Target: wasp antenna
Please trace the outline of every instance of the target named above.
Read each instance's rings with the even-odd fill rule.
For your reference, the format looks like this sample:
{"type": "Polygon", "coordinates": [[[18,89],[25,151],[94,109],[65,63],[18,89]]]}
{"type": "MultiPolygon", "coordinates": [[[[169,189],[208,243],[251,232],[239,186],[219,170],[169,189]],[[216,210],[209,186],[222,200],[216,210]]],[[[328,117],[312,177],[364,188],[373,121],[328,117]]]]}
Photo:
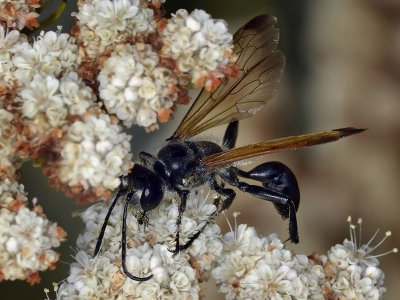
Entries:
{"type": "Polygon", "coordinates": [[[345,128],[336,129],[333,131],[336,131],[340,133],[340,138],[343,137],[349,136],[360,133],[368,129],[364,128],[361,128],[347,127],[345,128]]]}

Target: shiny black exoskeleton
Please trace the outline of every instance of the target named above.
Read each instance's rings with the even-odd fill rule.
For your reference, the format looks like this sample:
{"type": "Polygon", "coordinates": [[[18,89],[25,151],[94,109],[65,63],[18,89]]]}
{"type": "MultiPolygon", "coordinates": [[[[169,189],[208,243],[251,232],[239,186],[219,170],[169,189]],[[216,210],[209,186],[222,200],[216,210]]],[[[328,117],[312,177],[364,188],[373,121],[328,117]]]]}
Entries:
{"type": "Polygon", "coordinates": [[[172,137],[166,141],[166,145],[162,147],[156,156],[143,152],[139,154],[141,162],[136,164],[128,175],[121,178],[120,190],[112,203],[104,221],[95,249],[95,256],[99,252],[105,229],[114,206],[120,197],[125,196],[122,231],[122,266],[126,275],[133,280],[142,281],[150,279],[152,275],[143,278],[132,275],[126,268],[126,222],[128,205],[133,205],[138,212],[139,223],[147,223],[146,213],[159,205],[162,200],[166,190],[176,192],[180,198],[178,218],[176,222],[177,230],[174,253],[187,249],[201,233],[207,225],[214,217],[230,207],[236,195],[235,191],[230,188],[225,188],[225,183],[237,188],[256,197],[273,203],[283,218],[289,218],[289,228],[290,240],[295,243],[299,242],[296,216],[296,212],[298,208],[300,199],[299,190],[296,178],[289,168],[279,162],[269,162],[261,164],[247,172],[231,165],[219,168],[211,169],[201,163],[201,159],[215,153],[234,148],[236,142],[238,130],[238,121],[233,121],[229,125],[224,136],[222,146],[208,141],[193,141],[177,139],[172,137]],[[180,242],[179,229],[190,190],[203,185],[207,185],[221,195],[221,199],[214,202],[217,207],[216,211],[203,226],[199,231],[194,233],[182,246],[180,242]],[[261,186],[249,184],[240,180],[240,177],[256,180],[261,183],[261,186]],[[223,183],[218,183],[217,178],[223,183]]]}

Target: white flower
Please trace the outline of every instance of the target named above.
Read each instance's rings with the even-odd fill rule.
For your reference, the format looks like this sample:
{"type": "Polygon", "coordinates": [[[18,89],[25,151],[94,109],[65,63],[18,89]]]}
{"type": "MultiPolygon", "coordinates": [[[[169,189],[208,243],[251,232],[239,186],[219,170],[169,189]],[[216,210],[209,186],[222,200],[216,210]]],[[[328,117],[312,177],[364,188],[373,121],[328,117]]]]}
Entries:
{"type": "Polygon", "coordinates": [[[38,124],[49,124],[46,126],[56,127],[61,125],[66,122],[68,115],[84,114],[90,106],[94,106],[95,96],[89,87],[88,87],[80,80],[75,72],[65,73],[59,80],[53,75],[43,73],[35,74],[31,82],[26,85],[20,92],[23,105],[23,115],[33,120],[32,121],[33,126],[38,126],[38,124]],[[38,122],[39,118],[42,122],[38,122]]]}
{"type": "Polygon", "coordinates": [[[85,42],[85,50],[86,54],[93,58],[98,56],[108,47],[137,34],[146,33],[154,31],[153,11],[145,7],[137,0],[96,0],[92,1],[78,1],[79,12],[75,14],[78,20],[78,24],[80,27],[80,33],[78,38],[85,42]]]}
{"type": "MultiPolygon", "coordinates": [[[[149,223],[147,227],[141,226],[133,215],[129,214],[127,220],[127,248],[126,265],[129,272],[136,276],[142,277],[154,274],[150,280],[141,282],[131,280],[123,273],[121,263],[121,240],[123,201],[117,203],[109,220],[102,243],[102,249],[96,257],[92,256],[101,226],[109,206],[101,202],[88,208],[81,216],[86,225],[86,230],[78,238],[78,246],[81,250],[76,257],[78,262],[71,265],[71,273],[66,283],[60,286],[57,295],[58,299],[70,299],[82,294],[81,288],[85,287],[85,293],[92,297],[109,299],[123,297],[127,295],[143,299],[198,299],[200,290],[198,278],[207,278],[206,274],[211,270],[214,261],[222,248],[221,242],[217,240],[219,229],[217,225],[211,223],[206,229],[211,228],[199,236],[195,243],[201,243],[200,247],[193,244],[186,252],[175,256],[168,249],[173,247],[175,232],[175,227],[166,225],[170,220],[176,223],[175,214],[177,204],[173,202],[172,194],[168,193],[159,206],[148,214],[149,223]],[[195,267],[191,262],[196,262],[195,267]],[[86,283],[90,279],[90,284],[86,283]]],[[[182,222],[182,233],[181,238],[183,242],[203,225],[209,214],[216,208],[212,205],[205,203],[206,199],[200,194],[192,193],[189,198],[182,222]],[[188,222],[195,225],[187,226],[188,222]]]]}
{"type": "Polygon", "coordinates": [[[168,69],[158,66],[159,60],[157,54],[153,52],[150,45],[141,45],[134,46],[127,44],[116,46],[110,57],[106,62],[98,77],[100,84],[99,91],[108,112],[113,113],[123,122],[126,127],[136,123],[140,126],[147,127],[157,123],[157,115],[158,111],[172,107],[174,101],[177,97],[176,91],[171,91],[170,87],[177,84],[177,80],[168,69]]]}
{"type": "Polygon", "coordinates": [[[75,42],[75,39],[64,33],[50,31],[40,36],[31,45],[26,42],[15,48],[13,57],[12,58],[13,63],[16,67],[15,76],[21,83],[29,83],[35,75],[42,72],[50,76],[58,76],[62,73],[66,73],[77,69],[79,62],[78,51],[78,47],[75,42]]]}
{"type": "Polygon", "coordinates": [[[0,188],[0,253],[4,253],[0,257],[0,272],[5,280],[10,280],[23,279],[35,284],[35,281],[29,277],[34,273],[45,270],[49,268],[53,268],[59,259],[59,254],[52,250],[51,247],[56,247],[64,240],[65,232],[58,226],[54,223],[50,222],[42,212],[40,207],[37,206],[32,209],[28,209],[28,200],[21,184],[7,180],[1,181],[0,188]]]}
{"type": "Polygon", "coordinates": [[[161,54],[173,58],[177,63],[178,68],[183,72],[188,72],[196,86],[201,87],[206,84],[205,79],[222,78],[225,76],[221,71],[230,61],[232,35],[228,33],[226,22],[222,20],[213,20],[205,11],[196,9],[190,15],[185,9],[179,9],[168,22],[164,30],[160,31],[163,39],[164,45],[161,50],[161,54]]]}
{"type": "Polygon", "coordinates": [[[85,189],[94,188],[101,186],[107,189],[114,189],[118,186],[120,182],[118,177],[127,173],[130,168],[131,155],[130,151],[129,136],[121,132],[121,128],[117,124],[112,124],[109,115],[102,114],[97,117],[93,115],[89,116],[83,121],[75,121],[68,129],[66,134],[61,141],[61,159],[59,163],[58,175],[61,181],[71,186],[80,185],[85,189]]]}

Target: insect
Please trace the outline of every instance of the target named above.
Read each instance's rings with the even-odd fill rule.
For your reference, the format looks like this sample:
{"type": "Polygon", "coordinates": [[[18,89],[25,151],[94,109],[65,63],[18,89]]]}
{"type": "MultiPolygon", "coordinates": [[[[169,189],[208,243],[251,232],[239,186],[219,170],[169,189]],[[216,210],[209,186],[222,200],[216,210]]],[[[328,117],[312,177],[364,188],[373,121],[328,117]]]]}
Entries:
{"type": "Polygon", "coordinates": [[[134,276],[126,269],[126,222],[128,205],[132,205],[141,212],[138,218],[140,223],[146,223],[146,213],[156,208],[162,200],[166,190],[175,192],[180,198],[176,227],[175,248],[172,252],[177,253],[188,248],[214,217],[230,207],[236,195],[235,190],[224,186],[228,184],[258,198],[272,202],[282,217],[289,219],[289,238],[294,244],[299,242],[296,214],[300,200],[300,195],[296,177],[288,167],[279,162],[265,162],[246,172],[232,164],[238,161],[260,155],[283,150],[287,150],[330,142],[363,131],[351,127],[282,138],[235,148],[239,120],[252,116],[262,109],[265,103],[275,95],[285,64],[285,57],[277,47],[280,32],[274,26],[276,18],[270,15],[263,15],[255,18],[239,29],[233,38],[234,54],[238,57],[237,62],[238,74],[237,78],[232,78],[212,92],[203,89],[174,133],[160,150],[156,156],[144,152],[140,152],[140,162],[136,164],[128,175],[121,177],[120,188],[107,213],[99,235],[94,254],[98,254],[109,218],[115,205],[121,197],[125,198],[122,229],[122,265],[124,273],[130,278],[137,281],[144,281],[150,279],[152,275],[145,277],[134,276]],[[215,202],[217,209],[199,230],[192,235],[186,243],[180,244],[180,225],[190,190],[203,185],[207,185],[221,196],[219,201],[215,202]],[[209,128],[229,123],[221,145],[208,141],[194,141],[189,139],[209,128]],[[254,185],[243,182],[241,178],[257,180],[261,185],[254,185]]]}

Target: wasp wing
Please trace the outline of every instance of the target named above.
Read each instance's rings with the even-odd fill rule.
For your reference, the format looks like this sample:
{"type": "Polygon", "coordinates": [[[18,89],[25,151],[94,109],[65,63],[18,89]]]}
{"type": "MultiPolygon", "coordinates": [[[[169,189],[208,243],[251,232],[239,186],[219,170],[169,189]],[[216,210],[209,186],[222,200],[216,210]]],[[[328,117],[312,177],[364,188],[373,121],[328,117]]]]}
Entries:
{"type": "Polygon", "coordinates": [[[211,92],[203,89],[184,118],[172,138],[186,139],[215,126],[252,116],[262,109],[266,101],[270,99],[275,95],[285,64],[285,58],[282,52],[277,49],[279,38],[279,30],[273,27],[278,20],[270,15],[262,15],[253,19],[237,31],[233,38],[234,47],[233,52],[238,58],[236,62],[238,73],[238,78],[229,78],[225,84],[221,84],[215,91],[211,92]]]}
{"type": "Polygon", "coordinates": [[[332,142],[344,137],[349,136],[363,131],[366,129],[359,129],[351,127],[337,129],[319,132],[276,139],[223,151],[206,157],[201,160],[201,163],[211,168],[223,166],[234,162],[261,155],[286,150],[292,150],[303,147],[332,142]]]}

